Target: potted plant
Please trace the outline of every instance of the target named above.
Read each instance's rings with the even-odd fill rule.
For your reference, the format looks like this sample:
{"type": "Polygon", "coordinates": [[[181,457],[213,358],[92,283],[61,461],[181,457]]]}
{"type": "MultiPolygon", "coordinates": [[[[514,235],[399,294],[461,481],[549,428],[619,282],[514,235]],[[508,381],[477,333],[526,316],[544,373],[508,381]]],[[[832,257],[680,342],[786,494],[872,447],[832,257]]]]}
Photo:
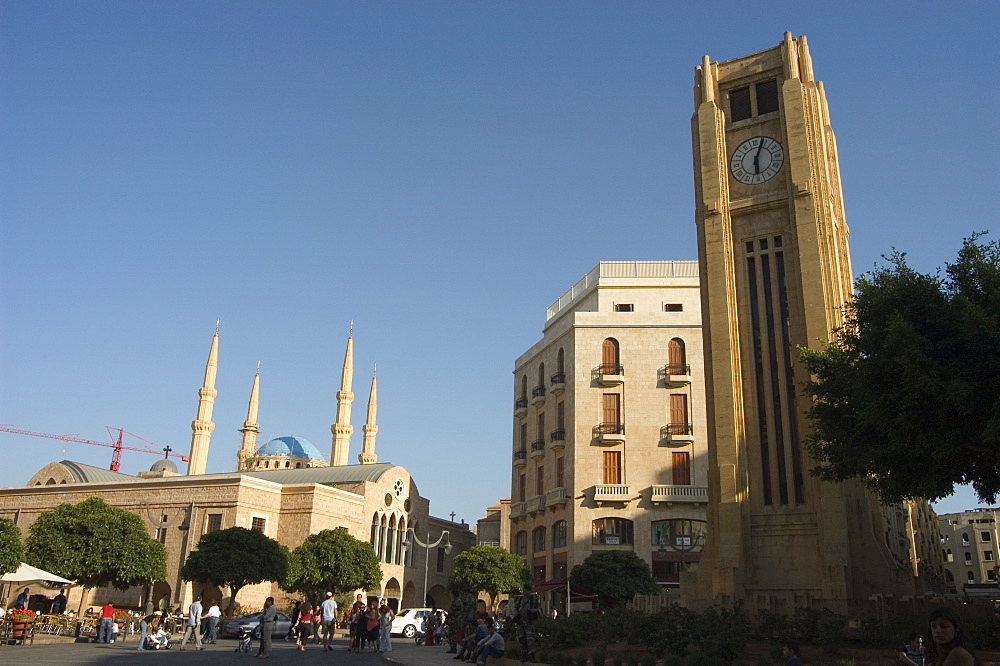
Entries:
{"type": "Polygon", "coordinates": [[[22,638],[25,634],[31,628],[35,621],[35,612],[30,610],[22,609],[11,609],[8,614],[10,618],[12,626],[12,638],[17,639],[22,638]]]}

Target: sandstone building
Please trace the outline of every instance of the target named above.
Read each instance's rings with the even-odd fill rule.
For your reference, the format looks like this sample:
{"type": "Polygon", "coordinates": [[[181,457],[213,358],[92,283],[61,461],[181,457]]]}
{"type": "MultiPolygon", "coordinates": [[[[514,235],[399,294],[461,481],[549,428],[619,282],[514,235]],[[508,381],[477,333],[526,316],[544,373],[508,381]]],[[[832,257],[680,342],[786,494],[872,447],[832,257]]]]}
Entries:
{"type": "Polygon", "coordinates": [[[799,386],[807,378],[796,356],[796,347],[816,347],[843,323],[842,307],[852,294],[852,276],[836,146],[824,86],[816,80],[806,38],[787,34],[779,46],[724,62],[713,62],[706,56],[695,74],[695,112],[692,120],[699,261],[701,278],[708,422],[708,536],[700,565],[682,589],[691,605],[743,602],[751,612],[761,609],[787,614],[797,607],[826,606],[843,613],[858,613],[870,600],[907,598],[924,592],[915,576],[904,508],[884,506],[858,482],[827,484],[808,474],[814,464],[801,444],[809,430],[799,386]]]}
{"type": "Polygon", "coordinates": [[[548,308],[542,339],[515,361],[509,548],[529,564],[537,590],[548,595],[546,606],[566,612],[565,583],[569,571],[594,551],[631,550],[648,562],[662,586],[676,587],[681,570],[698,559],[705,532],[707,460],[706,424],[698,270],[695,261],[603,261],[548,308]]]}
{"type": "MultiPolygon", "coordinates": [[[[420,495],[416,483],[402,466],[377,462],[375,447],[377,399],[373,377],[360,464],[346,465],[349,445],[353,370],[353,335],[349,337],[341,379],[336,420],[332,427],[331,458],[342,464],[329,465],[313,444],[299,437],[279,437],[257,446],[260,373],[254,379],[240,450],[236,454],[237,472],[207,474],[204,468],[214,424],[211,420],[219,338],[215,331],[192,431],[189,473],[181,476],[171,460],[158,460],[150,471],[133,476],[69,461],[47,464],[24,487],[0,488],[0,515],[14,520],[24,535],[37,516],[63,503],[76,503],[93,496],[143,517],[150,534],[166,546],[168,577],[148,588],[121,592],[111,589],[94,590],[84,602],[100,604],[109,601],[125,607],[138,607],[148,598],[158,599],[167,594],[172,605],[185,607],[196,593],[222,600],[225,592],[182,581],[180,568],[203,534],[235,526],[257,529],[293,549],[318,530],[343,528],[359,539],[371,543],[382,564],[383,580],[378,589],[366,591],[372,596],[384,596],[397,608],[429,604],[446,605],[451,599],[445,587],[455,556],[476,542],[468,526],[430,516],[428,499],[420,495]],[[418,545],[403,548],[409,528],[425,543],[433,543],[447,530],[449,538],[430,551],[418,545]],[[450,553],[443,547],[450,541],[450,553]]],[[[265,596],[288,597],[277,585],[264,583],[242,589],[237,600],[246,607],[261,608],[265,596]]],[[[71,592],[69,608],[80,602],[78,587],[71,592]]]]}
{"type": "Polygon", "coordinates": [[[997,520],[1000,513],[999,508],[978,508],[972,510],[938,516],[941,539],[939,547],[944,566],[948,586],[955,592],[962,592],[966,585],[997,584],[1000,567],[1000,533],[997,529],[997,520]]]}

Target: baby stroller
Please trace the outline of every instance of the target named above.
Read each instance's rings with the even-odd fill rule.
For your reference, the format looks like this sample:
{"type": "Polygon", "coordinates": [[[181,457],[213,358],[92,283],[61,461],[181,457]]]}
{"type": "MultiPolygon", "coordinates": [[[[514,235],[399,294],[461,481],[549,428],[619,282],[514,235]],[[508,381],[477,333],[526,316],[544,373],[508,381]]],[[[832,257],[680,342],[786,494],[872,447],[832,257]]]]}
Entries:
{"type": "Polygon", "coordinates": [[[250,652],[252,649],[252,633],[250,629],[246,628],[241,628],[239,637],[238,638],[238,644],[235,650],[237,652],[250,652]]]}
{"type": "Polygon", "coordinates": [[[169,649],[172,647],[172,643],[170,639],[170,634],[165,631],[161,627],[153,634],[147,635],[144,649],[151,650],[169,649]]]}

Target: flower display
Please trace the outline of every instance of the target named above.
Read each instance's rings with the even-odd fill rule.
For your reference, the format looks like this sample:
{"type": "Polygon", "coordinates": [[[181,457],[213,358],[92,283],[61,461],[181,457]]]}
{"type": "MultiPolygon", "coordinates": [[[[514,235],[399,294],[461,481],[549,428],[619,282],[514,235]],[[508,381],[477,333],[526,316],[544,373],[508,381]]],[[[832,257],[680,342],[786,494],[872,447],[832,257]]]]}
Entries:
{"type": "Polygon", "coordinates": [[[30,610],[22,609],[11,609],[8,613],[9,617],[15,620],[31,620],[35,618],[35,612],[30,610]]]}

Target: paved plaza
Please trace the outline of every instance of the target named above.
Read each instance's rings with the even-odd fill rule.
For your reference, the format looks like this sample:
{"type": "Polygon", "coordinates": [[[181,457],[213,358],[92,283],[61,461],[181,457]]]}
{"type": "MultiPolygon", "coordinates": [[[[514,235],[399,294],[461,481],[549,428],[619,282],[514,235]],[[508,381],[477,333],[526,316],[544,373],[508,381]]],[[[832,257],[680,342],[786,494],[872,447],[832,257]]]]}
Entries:
{"type": "MultiPolygon", "coordinates": [[[[135,640],[112,644],[76,643],[58,643],[21,646],[0,646],[0,663],[13,665],[84,664],[145,664],[166,665],[195,664],[220,666],[224,664],[255,664],[261,662],[254,657],[258,644],[251,653],[236,653],[236,639],[221,639],[216,645],[206,645],[203,652],[189,646],[183,653],[175,647],[170,650],[136,652],[135,640]]],[[[414,641],[401,638],[393,638],[394,650],[384,655],[367,653],[358,655],[347,651],[347,638],[336,639],[334,651],[324,651],[321,645],[309,645],[305,651],[297,651],[294,643],[281,640],[274,640],[271,658],[267,663],[326,664],[356,664],[360,666],[456,666],[456,662],[443,646],[424,647],[415,645],[414,641]]]]}

